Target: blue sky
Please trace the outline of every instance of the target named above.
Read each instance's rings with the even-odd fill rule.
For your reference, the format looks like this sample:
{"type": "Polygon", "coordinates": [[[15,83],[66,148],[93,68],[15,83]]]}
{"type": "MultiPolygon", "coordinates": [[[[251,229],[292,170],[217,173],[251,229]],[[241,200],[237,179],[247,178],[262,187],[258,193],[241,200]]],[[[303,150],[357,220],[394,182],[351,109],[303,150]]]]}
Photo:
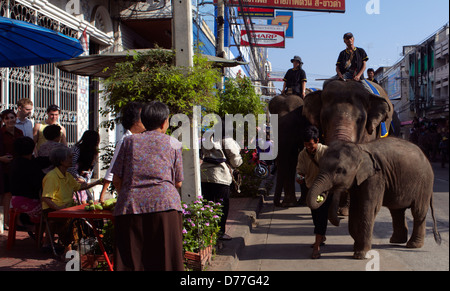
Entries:
{"type": "MultiPolygon", "coordinates": [[[[286,71],[293,66],[289,60],[295,55],[300,55],[304,62],[303,69],[307,72],[308,82],[307,87],[321,87],[322,82],[313,81],[317,78],[325,78],[335,75],[335,65],[339,52],[345,48],[342,37],[345,32],[352,32],[355,37],[355,45],[364,48],[369,56],[368,66],[376,69],[381,66],[392,65],[399,61],[403,45],[412,45],[420,43],[444,25],[449,21],[449,4],[447,0],[378,0],[380,4],[380,14],[366,14],[366,5],[369,0],[346,0],[346,14],[336,13],[294,11],[294,38],[286,40],[286,47],[282,49],[269,49],[269,60],[272,64],[273,71],[286,71]]],[[[277,88],[281,88],[283,83],[275,83],[277,88]]]]}

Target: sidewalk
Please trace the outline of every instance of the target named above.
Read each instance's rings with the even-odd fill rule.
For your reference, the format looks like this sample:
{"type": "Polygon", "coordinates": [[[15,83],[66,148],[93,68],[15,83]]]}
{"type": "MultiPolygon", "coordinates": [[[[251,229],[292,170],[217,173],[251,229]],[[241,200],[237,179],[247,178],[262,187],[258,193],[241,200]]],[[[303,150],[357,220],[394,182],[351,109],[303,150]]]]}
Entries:
{"type": "MultiPolygon", "coordinates": [[[[237,267],[238,259],[237,252],[242,249],[245,245],[244,239],[249,235],[253,224],[256,223],[256,214],[260,206],[262,201],[256,198],[235,198],[230,201],[230,207],[229,218],[227,222],[227,233],[231,235],[233,240],[219,243],[220,253],[214,260],[213,265],[207,269],[218,268],[221,270],[233,270],[237,267]]],[[[20,231],[16,231],[16,242],[11,251],[6,251],[6,246],[8,231],[5,230],[3,234],[0,234],[0,271],[65,271],[65,263],[55,259],[51,253],[44,253],[36,248],[35,241],[29,237],[26,232],[20,231]]]]}
{"type": "Polygon", "coordinates": [[[34,240],[28,236],[27,232],[21,231],[16,231],[16,240],[15,244],[11,250],[7,251],[6,246],[8,234],[8,231],[5,230],[3,234],[0,234],[0,271],[65,271],[65,263],[55,259],[51,252],[49,253],[45,253],[38,249],[37,249],[35,240],[34,240]]]}

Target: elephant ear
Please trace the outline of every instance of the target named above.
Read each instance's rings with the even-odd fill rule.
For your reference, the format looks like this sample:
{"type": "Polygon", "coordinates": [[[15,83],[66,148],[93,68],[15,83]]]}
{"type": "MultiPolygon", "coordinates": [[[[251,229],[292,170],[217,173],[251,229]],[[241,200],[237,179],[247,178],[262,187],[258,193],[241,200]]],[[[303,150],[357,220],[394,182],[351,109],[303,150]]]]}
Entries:
{"type": "Polygon", "coordinates": [[[369,101],[369,106],[367,122],[366,126],[367,132],[371,135],[381,122],[383,122],[391,117],[392,117],[393,111],[392,106],[389,101],[385,98],[374,94],[370,94],[369,101]]]}
{"type": "Polygon", "coordinates": [[[320,114],[322,106],[322,102],[321,97],[322,92],[323,91],[320,90],[313,92],[305,96],[303,110],[303,114],[309,122],[319,128],[320,128],[320,114]]]}
{"type": "Polygon", "coordinates": [[[357,170],[356,177],[356,182],[358,186],[361,184],[370,177],[374,175],[377,171],[381,170],[381,168],[379,164],[373,155],[369,152],[365,150],[362,150],[361,160],[357,170]]]}

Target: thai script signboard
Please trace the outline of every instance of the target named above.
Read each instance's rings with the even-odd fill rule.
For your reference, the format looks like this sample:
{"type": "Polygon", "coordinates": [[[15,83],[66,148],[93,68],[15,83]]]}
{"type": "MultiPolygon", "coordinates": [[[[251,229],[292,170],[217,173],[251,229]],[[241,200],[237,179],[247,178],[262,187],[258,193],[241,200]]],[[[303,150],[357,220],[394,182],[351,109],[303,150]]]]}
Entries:
{"type": "Polygon", "coordinates": [[[345,13],[345,0],[229,0],[228,3],[233,6],[240,6],[241,4],[245,7],[260,7],[280,9],[294,10],[313,11],[328,12],[332,12],[345,13]]]}

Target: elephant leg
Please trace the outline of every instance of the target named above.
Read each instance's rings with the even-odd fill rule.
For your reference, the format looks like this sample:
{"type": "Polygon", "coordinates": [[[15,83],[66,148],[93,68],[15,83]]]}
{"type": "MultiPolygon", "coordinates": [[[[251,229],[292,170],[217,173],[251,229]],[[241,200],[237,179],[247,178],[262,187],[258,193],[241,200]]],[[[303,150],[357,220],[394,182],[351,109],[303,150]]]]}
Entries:
{"type": "Polygon", "coordinates": [[[284,181],[284,197],[283,201],[282,206],[287,207],[295,206],[297,205],[297,201],[295,191],[295,182],[296,168],[296,164],[297,160],[292,158],[289,162],[288,167],[285,174],[284,181]]]}
{"type": "MultiPolygon", "coordinates": [[[[424,241],[426,233],[426,218],[428,207],[423,207],[415,205],[411,208],[411,212],[413,217],[413,229],[411,237],[405,246],[408,248],[420,248],[424,245],[424,241]]],[[[429,201],[423,205],[429,205],[429,201]]]]}
{"type": "Polygon", "coordinates": [[[287,207],[296,206],[297,204],[297,202],[295,192],[295,180],[289,181],[291,180],[287,180],[285,181],[284,194],[284,198],[282,204],[283,207],[287,207]]]}
{"type": "Polygon", "coordinates": [[[407,209],[390,209],[390,212],[392,217],[393,229],[393,233],[390,239],[390,243],[399,243],[399,244],[407,242],[408,236],[408,229],[405,217],[405,210],[407,209]]]}
{"type": "Polygon", "coordinates": [[[278,207],[281,206],[281,201],[280,203],[281,197],[281,195],[283,187],[283,175],[280,170],[279,168],[276,175],[276,183],[274,195],[274,205],[278,207]]]}
{"type": "Polygon", "coordinates": [[[351,195],[351,202],[349,210],[349,232],[354,240],[354,250],[353,259],[366,259],[367,252],[371,249],[373,228],[376,215],[381,207],[378,203],[360,197],[363,195],[351,195]]]}

